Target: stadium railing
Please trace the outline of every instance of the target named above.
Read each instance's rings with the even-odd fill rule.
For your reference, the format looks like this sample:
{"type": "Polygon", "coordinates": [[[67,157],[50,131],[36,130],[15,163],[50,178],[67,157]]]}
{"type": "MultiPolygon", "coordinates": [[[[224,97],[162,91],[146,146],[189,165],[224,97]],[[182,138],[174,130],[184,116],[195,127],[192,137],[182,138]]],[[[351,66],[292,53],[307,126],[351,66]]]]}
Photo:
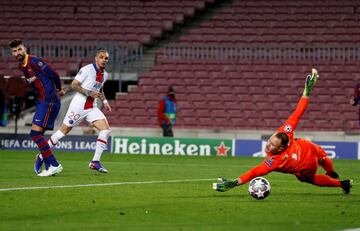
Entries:
{"type": "MultiPolygon", "coordinates": [[[[104,48],[108,50],[110,55],[109,70],[111,73],[120,72],[124,70],[131,70],[135,72],[142,72],[143,50],[142,45],[138,44],[119,43],[91,41],[76,41],[42,40],[30,40],[25,42],[25,44],[29,53],[41,57],[50,58],[76,59],[78,64],[78,69],[80,66],[82,61],[90,56],[94,56],[97,49],[100,48],[104,48]]],[[[0,57],[8,57],[11,55],[7,46],[0,46],[0,57]]]]}
{"type": "Polygon", "coordinates": [[[198,60],[200,59],[223,60],[239,60],[243,59],[258,60],[305,60],[314,61],[319,60],[356,61],[360,60],[360,46],[352,45],[354,46],[343,46],[339,45],[333,46],[328,45],[306,46],[294,46],[296,45],[288,46],[283,45],[275,46],[251,46],[241,45],[235,46],[207,45],[177,44],[165,47],[157,57],[157,58],[172,59],[194,59],[198,60]]]}

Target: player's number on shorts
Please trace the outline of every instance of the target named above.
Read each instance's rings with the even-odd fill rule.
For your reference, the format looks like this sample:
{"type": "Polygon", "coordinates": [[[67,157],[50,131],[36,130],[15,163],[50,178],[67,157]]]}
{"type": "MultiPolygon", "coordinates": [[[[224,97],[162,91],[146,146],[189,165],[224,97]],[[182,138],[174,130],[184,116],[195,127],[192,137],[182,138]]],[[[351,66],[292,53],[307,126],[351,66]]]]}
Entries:
{"type": "Polygon", "coordinates": [[[69,116],[67,117],[70,119],[75,121],[79,119],[80,118],[80,114],[76,114],[75,112],[70,112],[69,116]]]}

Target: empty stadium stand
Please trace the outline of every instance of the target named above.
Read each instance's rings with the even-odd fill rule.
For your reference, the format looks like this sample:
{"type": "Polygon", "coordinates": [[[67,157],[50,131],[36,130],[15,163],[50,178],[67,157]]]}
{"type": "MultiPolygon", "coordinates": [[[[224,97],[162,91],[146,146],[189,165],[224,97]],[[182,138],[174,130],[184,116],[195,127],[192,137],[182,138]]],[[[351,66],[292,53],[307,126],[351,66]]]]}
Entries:
{"type": "Polygon", "coordinates": [[[42,0],[34,2],[30,1],[25,1],[15,0],[10,2],[4,1],[0,1],[0,31],[7,33],[0,33],[0,45],[7,44],[10,39],[17,38],[21,38],[25,40],[41,39],[68,40],[95,40],[99,41],[104,40],[118,42],[132,42],[144,44],[150,44],[156,39],[161,37],[164,32],[173,30],[175,24],[182,24],[185,18],[194,16],[196,11],[205,9],[207,3],[211,3],[215,0],[184,0],[180,1],[172,0],[159,0],[153,1],[133,0],[103,1],[87,0],[73,1],[69,0],[59,1],[54,0],[46,1],[42,0]]]}
{"type": "Polygon", "coordinates": [[[168,85],[173,85],[177,92],[179,113],[177,127],[241,129],[277,129],[291,113],[302,93],[304,78],[313,66],[317,67],[322,76],[313,94],[310,105],[298,129],[315,130],[356,130],[358,126],[356,111],[348,102],[359,67],[359,62],[346,64],[346,71],[343,63],[329,61],[323,62],[319,61],[311,63],[303,61],[292,62],[242,61],[236,63],[229,61],[212,61],[176,60],[170,61],[164,59],[149,72],[142,75],[138,87],[125,96],[121,94],[114,103],[114,113],[109,117],[113,126],[138,127],[152,127],[157,126],[156,109],[158,101],[166,91],[168,85]]]}
{"type": "MultiPolygon", "coordinates": [[[[167,85],[172,84],[178,91],[179,111],[178,127],[242,129],[276,129],[288,117],[298,101],[306,74],[315,66],[321,74],[321,79],[313,93],[312,101],[298,129],[331,131],[332,130],[350,131],[359,129],[356,109],[348,103],[354,83],[359,72],[359,50],[352,54],[355,59],[342,60],[338,57],[307,58],[301,57],[280,60],[268,59],[257,59],[252,56],[228,61],[226,57],[219,56],[216,60],[210,60],[205,57],[198,56],[192,59],[188,57],[183,59],[184,53],[178,52],[183,57],[160,58],[156,66],[148,73],[141,76],[139,87],[127,96],[120,96],[116,103],[117,107],[126,108],[122,117],[111,121],[118,126],[156,126],[156,102],[166,90],[167,85]],[[134,110],[140,104],[142,109],[134,110]]],[[[300,49],[304,46],[356,46],[359,40],[358,10],[360,3],[356,1],[256,1],[246,0],[244,1],[234,1],[234,5],[224,8],[221,12],[180,38],[178,44],[190,44],[204,46],[218,45],[223,46],[248,46],[250,51],[258,46],[281,46],[285,47],[296,46],[300,49]]],[[[199,52],[195,48],[189,56],[199,52]]]]}
{"type": "MultiPolygon", "coordinates": [[[[183,24],[186,18],[193,17],[197,11],[203,11],[209,5],[213,4],[216,0],[177,1],[173,0],[167,1],[162,0],[150,1],[139,0],[129,1],[124,0],[114,1],[96,1],[92,0],[84,1],[73,1],[67,0],[59,2],[54,0],[46,1],[42,0],[34,2],[14,0],[10,2],[0,1],[0,47],[7,47],[8,42],[12,39],[17,38],[22,39],[27,43],[34,40],[41,41],[45,41],[49,44],[61,41],[63,44],[77,44],[80,42],[90,42],[99,46],[103,46],[100,42],[105,42],[115,44],[131,44],[141,46],[147,46],[151,45],[158,39],[164,36],[166,33],[174,30],[175,26],[183,24]]],[[[73,74],[78,71],[79,60],[53,54],[49,55],[43,55],[43,52],[33,53],[32,54],[49,59],[51,64],[54,66],[61,76],[75,75],[73,74]]],[[[8,55],[0,54],[0,74],[9,75],[19,74],[17,68],[13,68],[7,57],[8,55]]]]}
{"type": "Polygon", "coordinates": [[[242,1],[235,1],[233,5],[224,9],[210,20],[201,24],[201,25],[180,38],[178,42],[197,44],[235,44],[272,45],[276,44],[289,45],[300,44],[298,45],[349,44],[357,44],[360,40],[359,11],[360,3],[357,1],[336,1],[332,0],[328,1],[261,1],[246,0],[242,1]]]}

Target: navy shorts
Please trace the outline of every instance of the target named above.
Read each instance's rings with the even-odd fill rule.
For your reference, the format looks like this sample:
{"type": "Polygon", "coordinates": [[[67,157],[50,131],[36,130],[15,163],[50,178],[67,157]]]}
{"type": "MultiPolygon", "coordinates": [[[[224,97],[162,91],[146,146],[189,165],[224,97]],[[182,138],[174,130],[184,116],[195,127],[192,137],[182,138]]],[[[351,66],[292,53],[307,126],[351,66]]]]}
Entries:
{"type": "Polygon", "coordinates": [[[60,110],[61,104],[60,100],[55,100],[51,101],[48,101],[38,102],[36,106],[36,110],[33,119],[32,123],[41,127],[47,130],[53,130],[55,120],[60,110]]]}

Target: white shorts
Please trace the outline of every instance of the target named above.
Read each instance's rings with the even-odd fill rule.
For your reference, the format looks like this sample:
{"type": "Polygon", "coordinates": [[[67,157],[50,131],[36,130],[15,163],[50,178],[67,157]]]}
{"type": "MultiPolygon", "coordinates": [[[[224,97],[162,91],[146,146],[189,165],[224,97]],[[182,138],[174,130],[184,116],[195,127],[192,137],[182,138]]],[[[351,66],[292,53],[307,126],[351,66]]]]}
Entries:
{"type": "Polygon", "coordinates": [[[70,106],[64,118],[63,122],[66,126],[70,127],[74,127],[80,124],[84,119],[85,118],[87,122],[91,123],[97,120],[103,119],[107,119],[103,113],[100,109],[96,107],[88,109],[85,109],[78,107],[70,105],[70,106]]]}

